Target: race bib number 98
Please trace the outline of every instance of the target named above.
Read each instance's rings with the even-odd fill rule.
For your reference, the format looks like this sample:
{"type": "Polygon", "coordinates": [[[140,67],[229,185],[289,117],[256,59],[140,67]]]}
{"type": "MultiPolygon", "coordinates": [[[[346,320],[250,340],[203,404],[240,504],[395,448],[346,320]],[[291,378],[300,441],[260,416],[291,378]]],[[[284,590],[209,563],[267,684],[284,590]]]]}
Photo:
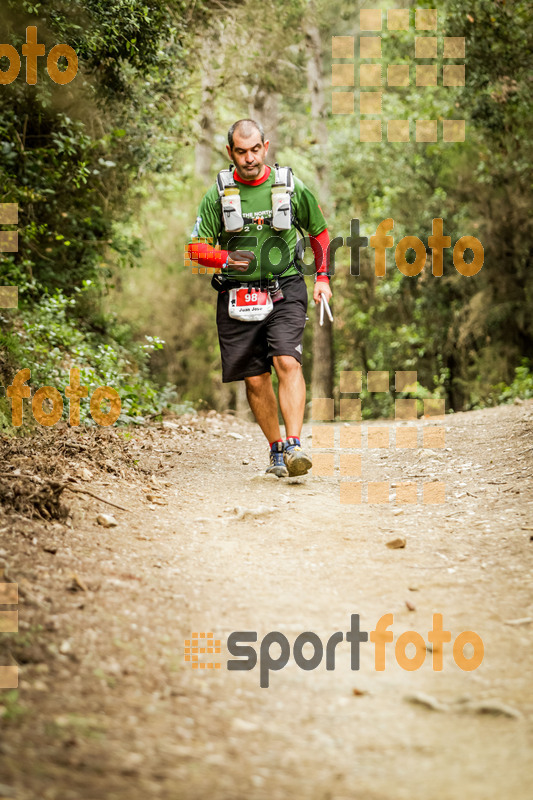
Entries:
{"type": "Polygon", "coordinates": [[[271,312],[273,308],[273,303],[268,291],[264,291],[245,288],[232,288],[229,293],[229,304],[228,309],[230,317],[243,321],[260,321],[266,318],[271,312]]]}

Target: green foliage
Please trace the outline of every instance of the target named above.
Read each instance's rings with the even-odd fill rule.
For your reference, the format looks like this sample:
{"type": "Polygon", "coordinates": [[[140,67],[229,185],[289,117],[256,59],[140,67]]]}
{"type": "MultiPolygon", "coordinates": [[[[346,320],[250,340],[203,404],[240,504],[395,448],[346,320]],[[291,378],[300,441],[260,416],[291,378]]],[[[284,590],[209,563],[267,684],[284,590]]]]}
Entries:
{"type": "Polygon", "coordinates": [[[21,717],[28,713],[28,709],[20,704],[19,699],[19,694],[18,690],[11,690],[0,693],[0,717],[5,722],[12,722],[16,721],[21,717]]]}
{"type": "MultiPolygon", "coordinates": [[[[69,382],[69,370],[77,367],[80,371],[80,382],[88,388],[88,398],[100,386],[109,386],[118,391],[123,406],[118,423],[143,422],[143,415],[156,413],[175,404],[177,397],[174,387],[166,386],[161,389],[154,385],[149,376],[149,360],[153,351],[161,349],[165,343],[156,337],[146,336],[146,344],[133,344],[131,334],[126,325],[116,322],[113,327],[108,319],[106,336],[79,326],[79,316],[76,312],[77,298],[66,296],[60,289],[43,295],[38,306],[21,312],[16,318],[16,330],[5,334],[0,332],[0,346],[10,353],[10,363],[3,365],[7,383],[17,371],[28,367],[31,371],[30,385],[36,388],[46,385],[56,388],[62,396],[64,408],[68,410],[68,402],[63,389],[69,382]]],[[[0,429],[12,429],[9,401],[4,398],[0,404],[0,429]]],[[[94,425],[89,409],[88,399],[81,402],[80,422],[84,425],[94,425]]],[[[86,282],[78,294],[81,298],[91,291],[90,283],[86,282]]],[[[65,410],[64,419],[69,415],[65,410]]]]}
{"type": "Polygon", "coordinates": [[[497,403],[508,403],[512,402],[517,398],[524,400],[533,398],[533,371],[530,370],[531,364],[528,359],[523,359],[521,365],[515,368],[515,377],[509,386],[503,382],[494,387],[495,399],[497,403]]]}
{"type": "MultiPolygon", "coordinates": [[[[528,133],[531,117],[531,28],[526,23],[526,2],[497,3],[479,0],[466,7],[457,1],[438,4],[440,35],[451,36],[466,36],[466,85],[464,89],[423,89],[413,86],[396,90],[389,87],[383,97],[384,118],[411,119],[411,142],[403,144],[381,143],[354,144],[353,117],[333,116],[329,124],[333,195],[336,200],[335,231],[344,232],[350,217],[361,219],[361,234],[370,237],[380,221],[392,216],[394,245],[405,235],[415,235],[426,244],[434,218],[441,218],[453,245],[463,235],[474,235],[484,245],[485,261],[482,271],[472,278],[461,277],[453,267],[451,250],[445,250],[443,278],[433,277],[429,247],[426,267],[419,277],[405,278],[397,272],[392,251],[388,252],[386,278],[373,277],[373,250],[361,250],[361,278],[347,276],[347,263],[343,261],[334,285],[341,286],[341,336],[337,338],[337,366],[344,370],[378,362],[377,368],[418,369],[419,379],[426,390],[443,392],[449,408],[461,409],[491,402],[493,385],[502,380],[511,381],[515,365],[533,346],[533,323],[527,310],[533,297],[530,242],[533,232],[531,213],[531,138],[528,133]],[[423,144],[413,141],[413,119],[441,119],[466,117],[466,142],[423,144]]],[[[413,28],[408,32],[382,32],[384,65],[402,62],[413,55],[413,28]]],[[[416,6],[436,7],[431,1],[416,6]]]]}
{"type": "Polygon", "coordinates": [[[161,409],[176,397],[167,387],[161,392],[149,379],[148,352],[161,346],[153,337],[144,347],[134,343],[132,327],[118,325],[115,314],[102,312],[102,300],[108,290],[112,264],[124,270],[137,264],[143,244],[136,236],[126,236],[118,222],[126,220],[136,205],[123,203],[129,189],[144,172],[170,171],[175,157],[175,143],[183,140],[189,132],[190,116],[183,101],[191,75],[191,48],[196,29],[204,26],[210,6],[209,0],[201,0],[192,6],[184,0],[161,3],[152,0],[78,0],[47,3],[4,0],[0,39],[21,51],[27,25],[37,25],[39,42],[44,42],[47,51],[57,43],[68,43],[79,56],[79,73],[71,83],[62,87],[52,82],[44,70],[45,59],[39,59],[37,84],[29,87],[24,79],[24,64],[19,78],[0,92],[0,201],[19,204],[19,253],[0,255],[0,284],[19,286],[19,313],[4,312],[1,339],[0,379],[23,366],[31,366],[33,380],[55,386],[66,365],[77,364],[89,386],[108,383],[121,391],[124,421],[161,409]]]}

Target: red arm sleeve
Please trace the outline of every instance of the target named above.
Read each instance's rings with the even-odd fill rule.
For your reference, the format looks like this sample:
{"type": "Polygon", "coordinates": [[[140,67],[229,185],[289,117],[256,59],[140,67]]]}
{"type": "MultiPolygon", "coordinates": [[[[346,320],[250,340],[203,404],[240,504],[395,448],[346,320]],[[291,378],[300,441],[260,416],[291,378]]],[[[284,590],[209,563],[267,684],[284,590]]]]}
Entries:
{"type": "Polygon", "coordinates": [[[329,244],[330,240],[328,231],[326,227],[321,233],[316,236],[310,236],[310,243],[314,254],[317,277],[318,281],[329,281],[328,275],[326,274],[329,270],[329,255],[330,257],[329,244]]]}
{"type": "MultiPolygon", "coordinates": [[[[216,249],[212,246],[205,243],[190,243],[188,246],[189,255],[192,260],[202,266],[213,267],[221,267],[226,261],[228,257],[228,251],[216,249]]],[[[317,280],[329,281],[327,274],[329,267],[329,242],[330,242],[328,230],[324,229],[321,233],[316,236],[309,237],[315,260],[315,264],[317,272],[317,280]]]]}
{"type": "Polygon", "coordinates": [[[194,262],[202,266],[211,267],[221,267],[226,261],[228,257],[228,251],[219,249],[205,243],[198,242],[188,243],[188,250],[190,259],[194,262]]]}

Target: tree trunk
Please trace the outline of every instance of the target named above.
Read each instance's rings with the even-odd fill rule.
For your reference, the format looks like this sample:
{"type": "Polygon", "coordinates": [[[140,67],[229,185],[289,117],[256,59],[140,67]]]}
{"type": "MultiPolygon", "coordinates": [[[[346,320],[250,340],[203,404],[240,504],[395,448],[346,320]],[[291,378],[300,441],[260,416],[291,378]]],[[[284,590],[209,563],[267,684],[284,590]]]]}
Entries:
{"type": "MultiPolygon", "coordinates": [[[[314,160],[319,188],[319,201],[326,215],[330,207],[330,192],[328,170],[328,156],[327,152],[328,138],[326,122],[327,111],[325,102],[323,69],[322,68],[322,47],[320,33],[316,20],[315,4],[311,2],[305,19],[304,26],[307,55],[307,82],[311,103],[311,126],[314,154],[314,160]]],[[[333,397],[334,378],[333,326],[326,317],[322,328],[319,324],[319,307],[314,308],[313,325],[313,357],[312,380],[312,398],[333,397]]]]}
{"type": "Polygon", "coordinates": [[[200,114],[198,119],[199,133],[195,150],[195,167],[196,174],[206,186],[213,182],[212,167],[213,144],[215,133],[215,106],[214,102],[215,84],[215,73],[211,62],[213,43],[211,39],[207,39],[202,49],[202,94],[200,114]]]}
{"type": "MultiPolygon", "coordinates": [[[[212,184],[214,180],[213,167],[213,145],[215,134],[215,108],[216,76],[212,61],[212,53],[215,46],[212,38],[207,38],[202,48],[202,91],[201,108],[197,122],[199,130],[195,151],[195,174],[203,182],[206,187],[212,184]]],[[[231,407],[233,396],[231,385],[220,381],[217,393],[218,397],[216,404],[219,411],[225,411],[231,407]]]]}
{"type": "Polygon", "coordinates": [[[263,126],[265,133],[265,139],[270,142],[266,162],[271,165],[275,163],[277,156],[279,113],[279,95],[267,87],[259,85],[253,95],[253,101],[250,108],[251,117],[263,126]]]}

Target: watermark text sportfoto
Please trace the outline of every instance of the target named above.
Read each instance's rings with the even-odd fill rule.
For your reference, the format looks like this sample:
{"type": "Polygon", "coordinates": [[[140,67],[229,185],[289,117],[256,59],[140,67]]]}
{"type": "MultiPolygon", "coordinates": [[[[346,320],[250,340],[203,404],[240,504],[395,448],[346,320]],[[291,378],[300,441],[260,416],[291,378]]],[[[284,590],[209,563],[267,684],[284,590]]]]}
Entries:
{"type": "MultiPolygon", "coordinates": [[[[435,218],[432,222],[432,234],[428,236],[427,245],[417,236],[405,236],[394,246],[394,238],[391,234],[394,228],[394,219],[388,218],[377,225],[375,234],[369,237],[360,236],[360,219],[351,219],[350,224],[350,235],[345,238],[337,236],[331,239],[323,256],[329,264],[329,274],[334,276],[336,252],[346,245],[350,250],[350,275],[360,276],[360,250],[369,246],[374,250],[374,269],[376,277],[385,277],[387,265],[387,250],[394,248],[394,260],[397,268],[405,277],[414,277],[420,274],[425,268],[429,251],[431,251],[431,272],[434,277],[442,277],[444,270],[444,252],[452,247],[451,237],[444,234],[443,219],[435,218]],[[407,254],[412,249],[415,260],[407,261],[407,254]]],[[[469,234],[459,238],[453,246],[452,259],[455,270],[465,277],[472,277],[480,271],[484,263],[484,248],[479,239],[469,234]],[[464,257],[470,252],[469,261],[464,257]]],[[[276,267],[281,260],[291,261],[289,246],[283,237],[272,235],[261,245],[260,258],[262,266],[276,267]],[[271,257],[272,251],[277,252],[278,258],[274,261],[271,257]]],[[[307,249],[314,252],[321,245],[306,235],[297,242],[295,253],[295,267],[302,275],[311,276],[317,272],[314,259],[308,262],[303,259],[307,249]]],[[[224,247],[230,251],[258,247],[258,237],[249,234],[245,227],[244,233],[235,234],[224,247]]],[[[247,270],[239,274],[244,278],[255,271],[256,263],[252,260],[247,270]]],[[[207,241],[197,237],[198,241],[207,241]]]]}
{"type": "MultiPolygon", "coordinates": [[[[426,641],[420,633],[410,630],[401,633],[392,646],[394,614],[389,613],[382,616],[370,633],[360,628],[360,614],[351,614],[351,629],[344,634],[340,631],[333,633],[325,644],[315,632],[307,631],[297,636],[292,647],[292,656],[296,665],[302,670],[313,671],[325,660],[325,668],[329,671],[336,669],[336,647],[345,640],[350,644],[351,670],[360,670],[360,645],[369,642],[374,645],[374,667],[376,671],[384,671],[394,660],[403,670],[414,671],[422,667],[428,655],[426,641]],[[313,653],[303,654],[306,646],[313,653]]],[[[231,671],[251,671],[259,664],[259,684],[262,689],[270,686],[270,673],[281,670],[288,664],[291,654],[291,646],[286,636],[278,631],[271,631],[260,640],[259,652],[250,644],[258,641],[257,631],[235,631],[229,634],[227,641],[227,650],[236,659],[227,661],[227,669],[231,671]]],[[[484,658],[484,646],[481,638],[474,630],[460,632],[451,645],[453,658],[457,667],[464,671],[473,671],[479,667],[484,658]],[[465,649],[468,645],[470,651],[465,656],[465,649]]],[[[444,646],[452,641],[452,632],[443,628],[443,614],[435,613],[432,619],[432,628],[427,634],[427,641],[431,646],[432,670],[443,671],[444,646]]],[[[197,638],[193,648],[187,647],[185,660],[191,662],[193,667],[199,665],[199,653],[221,652],[216,649],[199,647],[197,638]]],[[[199,637],[213,637],[211,633],[203,634],[199,637]]],[[[214,664],[218,669],[222,664],[214,664]]]]}

